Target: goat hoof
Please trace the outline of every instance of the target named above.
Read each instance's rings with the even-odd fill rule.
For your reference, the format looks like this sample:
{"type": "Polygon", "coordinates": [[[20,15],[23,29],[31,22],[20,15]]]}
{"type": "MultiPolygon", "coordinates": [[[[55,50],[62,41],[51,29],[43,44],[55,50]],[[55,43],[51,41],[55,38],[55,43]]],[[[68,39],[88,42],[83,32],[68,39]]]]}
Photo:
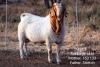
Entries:
{"type": "Polygon", "coordinates": [[[56,62],[58,63],[56,64],[61,64],[61,60],[60,60],[56,62]]]}
{"type": "Polygon", "coordinates": [[[26,58],[22,58],[21,56],[21,60],[24,60],[26,58]]]}
{"type": "Polygon", "coordinates": [[[49,63],[54,63],[51,61],[49,61],[49,63]]]}
{"type": "Polygon", "coordinates": [[[62,63],[61,62],[57,62],[58,65],[62,63]]]}
{"type": "Polygon", "coordinates": [[[24,60],[24,56],[25,58],[24,54],[20,54],[20,59],[23,60],[24,60]]]}
{"type": "Polygon", "coordinates": [[[32,55],[29,53],[25,55],[28,57],[30,57],[32,55]]]}

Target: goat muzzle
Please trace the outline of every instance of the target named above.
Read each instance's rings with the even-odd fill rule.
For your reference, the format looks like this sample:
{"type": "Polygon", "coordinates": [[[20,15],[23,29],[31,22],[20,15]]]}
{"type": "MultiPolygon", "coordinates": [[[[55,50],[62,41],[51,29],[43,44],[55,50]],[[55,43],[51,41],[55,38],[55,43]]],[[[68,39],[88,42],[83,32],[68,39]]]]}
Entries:
{"type": "Polygon", "coordinates": [[[57,16],[58,23],[59,22],[62,20],[62,16],[57,16]]]}

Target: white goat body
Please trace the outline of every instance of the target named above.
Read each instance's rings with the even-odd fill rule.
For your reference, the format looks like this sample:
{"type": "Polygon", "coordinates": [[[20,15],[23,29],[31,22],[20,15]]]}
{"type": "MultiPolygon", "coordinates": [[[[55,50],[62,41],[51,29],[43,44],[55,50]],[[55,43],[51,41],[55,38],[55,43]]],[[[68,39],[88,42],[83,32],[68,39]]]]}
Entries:
{"type": "Polygon", "coordinates": [[[18,35],[19,39],[23,39],[23,40],[27,39],[32,42],[45,42],[48,37],[49,37],[52,42],[56,42],[59,43],[63,41],[64,37],[65,30],[65,26],[63,26],[63,31],[61,35],[57,35],[54,33],[53,32],[51,28],[50,19],[50,15],[46,16],[47,17],[42,17],[30,14],[31,13],[23,13],[21,16],[21,21],[18,26],[18,35]]]}
{"type": "Polygon", "coordinates": [[[19,23],[19,25],[18,25],[18,38],[19,38],[20,57],[23,59],[24,58],[24,51],[25,51],[26,54],[26,56],[28,53],[27,53],[27,46],[26,46],[26,43],[28,43],[30,40],[31,42],[37,43],[37,42],[45,42],[48,50],[48,60],[49,62],[52,62],[52,56],[51,55],[52,55],[52,45],[53,43],[57,44],[57,56],[56,56],[56,59],[58,64],[62,61],[60,60],[60,56],[59,56],[60,48],[62,44],[64,39],[64,36],[65,36],[65,32],[66,31],[65,28],[66,26],[65,26],[65,16],[64,16],[64,12],[63,11],[60,11],[61,10],[62,10],[61,7],[64,7],[61,4],[58,4],[56,3],[54,4],[54,6],[52,7],[51,13],[45,17],[40,17],[41,16],[34,15],[29,13],[23,13],[23,14],[21,14],[20,18],[21,18],[21,22],[19,23]],[[61,33],[60,34],[56,34],[55,32],[59,32],[59,29],[61,33]],[[55,11],[55,9],[59,10],[59,12],[55,11]],[[52,16],[52,15],[60,15],[57,17],[57,16],[52,16]],[[53,19],[53,23],[51,23],[51,21],[53,19]],[[59,26],[61,24],[62,27],[59,26]],[[57,26],[57,27],[53,27],[53,26],[57,26]],[[55,29],[57,29],[57,31],[55,31],[55,29]],[[59,13],[59,12],[62,12],[62,13],[59,13]],[[56,14],[56,13],[59,13],[59,14],[56,14]],[[62,16],[63,18],[60,18],[62,16]],[[60,14],[62,14],[61,16],[60,14]],[[59,19],[57,20],[57,18],[59,19]],[[62,28],[61,30],[60,28],[62,28]],[[58,25],[55,25],[58,24],[58,25]],[[25,47],[22,47],[25,46],[25,47]],[[57,6],[55,7],[55,6],[57,6]],[[59,20],[59,22],[58,21],[59,20]],[[62,20],[60,21],[60,20],[62,20]],[[61,22],[61,21],[63,21],[61,22]],[[55,23],[57,23],[55,24],[55,23]],[[54,29],[54,31],[53,30],[54,29]],[[56,12],[56,13],[55,12],[56,12]],[[58,17],[59,17],[59,18],[58,17]],[[56,21],[55,21],[56,20],[56,21]],[[54,23],[54,24],[53,24],[54,23]],[[53,28],[52,28],[53,27],[53,28]],[[23,50],[24,49],[24,50],[23,50]]]}

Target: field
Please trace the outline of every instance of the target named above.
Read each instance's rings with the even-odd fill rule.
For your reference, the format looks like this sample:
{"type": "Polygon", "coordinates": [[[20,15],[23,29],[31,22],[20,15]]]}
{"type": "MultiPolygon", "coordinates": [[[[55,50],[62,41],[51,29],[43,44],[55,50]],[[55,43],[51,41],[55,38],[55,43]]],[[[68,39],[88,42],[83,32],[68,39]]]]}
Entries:
{"type": "MultiPolygon", "coordinates": [[[[76,47],[76,27],[74,21],[75,23],[75,11],[72,4],[75,1],[69,1],[68,12],[68,16],[66,21],[68,21],[68,23],[66,23],[66,33],[67,31],[65,38],[64,43],[61,49],[61,55],[62,63],[61,65],[57,65],[55,59],[55,55],[56,47],[57,46],[53,45],[53,54],[54,60],[53,64],[49,64],[47,60],[47,52],[45,44],[37,44],[29,43],[28,45],[28,49],[30,53],[31,54],[29,58],[24,58],[26,59],[22,60],[19,58],[19,48],[18,43],[17,30],[18,24],[20,21],[20,14],[24,12],[27,12],[42,16],[44,16],[48,14],[50,10],[45,7],[44,4],[43,0],[34,0],[32,5],[30,5],[30,1],[28,4],[18,3],[8,4],[7,9],[7,25],[5,22],[6,15],[5,4],[0,5],[0,67],[85,67],[99,67],[100,65],[100,17],[99,1],[97,0],[99,4],[97,4],[96,2],[90,2],[82,5],[81,5],[79,0],[79,4],[79,32],[78,30],[79,36],[79,42],[78,46],[81,50],[83,52],[92,52],[96,54],[94,56],[98,59],[94,60],[95,64],[76,64],[74,65],[70,64],[70,60],[68,58],[69,55],[66,53],[71,52],[73,52],[77,50],[76,47]],[[84,10],[86,6],[86,10],[83,11],[83,8],[84,10]],[[96,4],[96,6],[93,4],[96,4]],[[83,14],[85,13],[86,15],[83,14]],[[95,12],[97,13],[94,13],[95,12]]],[[[80,61],[82,61],[81,59],[80,61]]]]}

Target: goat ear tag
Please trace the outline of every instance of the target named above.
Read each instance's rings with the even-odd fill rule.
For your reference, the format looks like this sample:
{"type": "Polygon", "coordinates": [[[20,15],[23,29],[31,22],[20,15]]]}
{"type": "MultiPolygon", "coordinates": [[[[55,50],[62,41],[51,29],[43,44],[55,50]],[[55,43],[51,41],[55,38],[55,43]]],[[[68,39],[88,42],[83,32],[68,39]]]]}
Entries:
{"type": "Polygon", "coordinates": [[[65,14],[65,17],[67,17],[67,14],[65,14]]]}
{"type": "Polygon", "coordinates": [[[68,13],[67,14],[66,12],[65,17],[67,17],[68,13]]]}

